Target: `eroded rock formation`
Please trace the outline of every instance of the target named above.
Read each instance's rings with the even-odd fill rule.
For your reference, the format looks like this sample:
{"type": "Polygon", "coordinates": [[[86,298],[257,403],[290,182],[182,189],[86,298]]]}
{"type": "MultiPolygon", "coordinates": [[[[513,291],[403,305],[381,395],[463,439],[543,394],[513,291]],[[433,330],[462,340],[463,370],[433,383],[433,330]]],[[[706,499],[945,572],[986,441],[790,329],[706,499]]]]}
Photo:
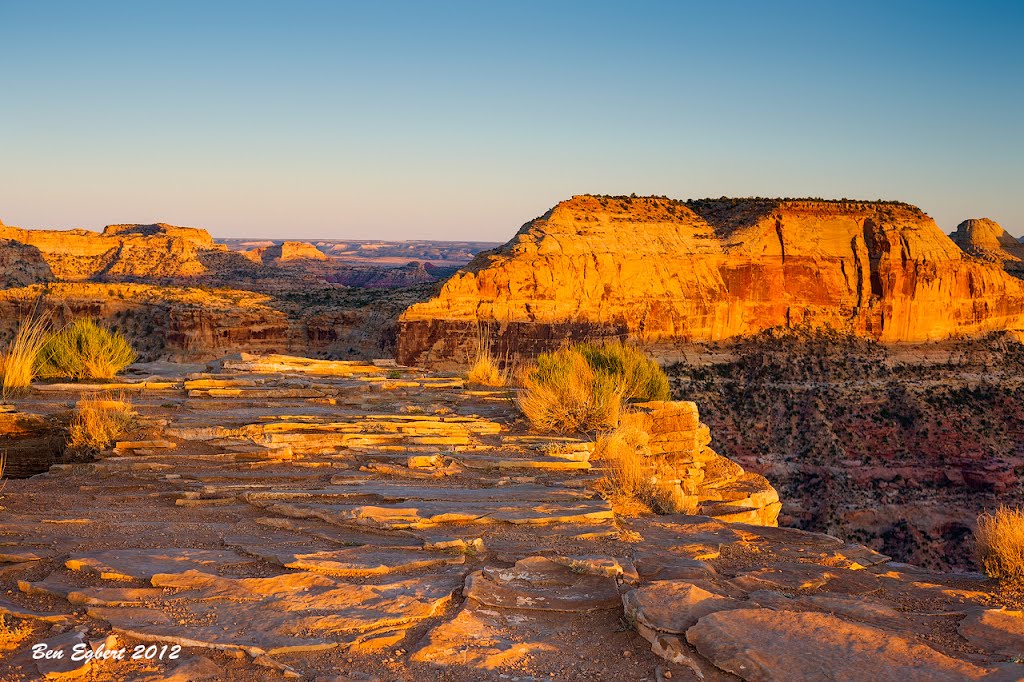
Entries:
{"type": "Polygon", "coordinates": [[[1024,285],[998,267],[969,257],[920,210],[907,204],[845,201],[729,199],[682,202],[661,198],[613,198],[583,195],[564,202],[525,226],[504,247],[483,253],[447,282],[438,297],[407,309],[400,322],[399,359],[403,362],[464,361],[482,323],[488,327],[498,354],[531,354],[577,336],[624,336],[651,346],[729,339],[777,326],[826,325],[885,342],[919,342],[1024,327],[1024,285]]]}
{"type": "Polygon", "coordinates": [[[643,415],[646,421],[645,429],[649,435],[648,446],[652,455],[661,461],[659,484],[677,509],[685,513],[713,517],[723,521],[775,526],[782,506],[777,492],[762,475],[747,472],[736,462],[717,453],[710,448],[711,436],[709,427],[701,421],[696,403],[687,401],[656,401],[634,405],[634,410],[643,415]]]}
{"type": "Polygon", "coordinates": [[[967,253],[984,261],[996,264],[1018,277],[1024,276],[1024,245],[1006,231],[996,222],[985,218],[970,219],[960,223],[955,231],[950,234],[952,240],[967,253]]]}
{"type": "Polygon", "coordinates": [[[82,229],[66,230],[30,230],[0,225],[0,253],[11,248],[18,252],[31,251],[35,260],[44,262],[50,271],[40,278],[75,281],[99,279],[162,278],[194,277],[207,271],[200,258],[202,251],[226,251],[225,247],[214,244],[212,237],[205,230],[160,224],[149,225],[109,225],[100,233],[82,229]]]}

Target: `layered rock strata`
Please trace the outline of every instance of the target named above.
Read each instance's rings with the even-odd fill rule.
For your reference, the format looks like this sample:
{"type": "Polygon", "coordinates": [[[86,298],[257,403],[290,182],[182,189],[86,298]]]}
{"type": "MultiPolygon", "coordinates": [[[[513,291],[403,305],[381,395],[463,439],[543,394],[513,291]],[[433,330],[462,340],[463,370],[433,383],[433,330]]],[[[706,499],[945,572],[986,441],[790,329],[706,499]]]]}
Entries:
{"type": "Polygon", "coordinates": [[[918,208],[898,203],[726,199],[680,202],[662,198],[614,198],[583,195],[564,202],[525,226],[504,247],[483,253],[448,281],[437,297],[409,308],[401,317],[398,356],[403,363],[441,361],[462,362],[470,355],[481,325],[487,328],[497,354],[530,355],[574,337],[622,336],[649,346],[720,340],[747,335],[770,327],[829,326],[885,342],[919,342],[1024,327],[1024,285],[997,266],[969,257],[918,208]]]}
{"type": "Polygon", "coordinates": [[[777,492],[762,475],[747,472],[737,463],[720,455],[710,448],[711,436],[709,427],[701,421],[696,402],[657,402],[638,404],[635,409],[646,417],[646,429],[649,435],[648,446],[650,453],[659,463],[659,484],[666,498],[673,501],[673,507],[685,513],[709,516],[725,521],[775,526],[782,505],[777,492]]]}

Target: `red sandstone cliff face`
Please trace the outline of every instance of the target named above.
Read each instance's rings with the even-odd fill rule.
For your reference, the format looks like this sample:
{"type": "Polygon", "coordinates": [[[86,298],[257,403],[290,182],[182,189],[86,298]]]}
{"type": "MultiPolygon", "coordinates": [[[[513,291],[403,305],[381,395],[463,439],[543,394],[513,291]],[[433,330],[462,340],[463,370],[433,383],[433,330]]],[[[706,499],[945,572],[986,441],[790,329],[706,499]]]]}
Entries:
{"type": "Polygon", "coordinates": [[[527,224],[504,247],[482,254],[448,282],[436,298],[410,307],[401,317],[398,355],[401,363],[464,361],[481,323],[490,328],[498,354],[530,354],[577,336],[625,336],[649,346],[730,339],[778,326],[826,325],[885,342],[919,342],[1024,327],[1024,285],[998,267],[968,257],[919,208],[895,203],[764,200],[704,200],[684,203],[661,198],[617,198],[577,196],[527,224]]]}

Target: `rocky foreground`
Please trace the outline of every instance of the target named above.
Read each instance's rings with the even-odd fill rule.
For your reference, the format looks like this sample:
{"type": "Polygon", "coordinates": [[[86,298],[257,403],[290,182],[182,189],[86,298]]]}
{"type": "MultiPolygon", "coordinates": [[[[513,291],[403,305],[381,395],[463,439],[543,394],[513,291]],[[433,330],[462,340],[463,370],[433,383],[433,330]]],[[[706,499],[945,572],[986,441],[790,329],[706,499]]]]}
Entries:
{"type": "MultiPolygon", "coordinates": [[[[262,680],[279,677],[312,680],[821,680],[1016,680],[1024,676],[1024,615],[1004,608],[996,585],[980,576],[943,574],[892,562],[884,555],[830,536],[772,526],[779,504],[770,484],[706,448],[710,437],[690,403],[651,405],[655,442],[683,471],[679,485],[696,497],[698,515],[622,517],[592,490],[602,471],[588,441],[533,435],[516,419],[507,392],[464,387],[462,379],[389,366],[248,355],[199,371],[163,364],[121,386],[142,416],[141,432],[92,463],[55,466],[48,474],[6,483],[0,515],[1,679],[82,678],[93,680],[262,680]],[[31,660],[28,645],[60,647],[142,647],[142,661],[31,660]]],[[[31,431],[29,414],[55,415],[94,387],[47,385],[18,402],[20,424],[31,431]]]]}

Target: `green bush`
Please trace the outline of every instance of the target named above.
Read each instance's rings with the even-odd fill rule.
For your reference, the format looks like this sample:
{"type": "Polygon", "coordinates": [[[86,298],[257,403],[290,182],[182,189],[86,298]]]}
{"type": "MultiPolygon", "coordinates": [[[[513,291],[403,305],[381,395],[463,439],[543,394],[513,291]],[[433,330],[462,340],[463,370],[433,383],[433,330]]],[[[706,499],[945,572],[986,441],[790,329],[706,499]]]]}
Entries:
{"type": "Polygon", "coordinates": [[[47,337],[38,355],[37,375],[43,378],[64,378],[76,380],[89,379],[110,379],[136,360],[136,354],[122,334],[110,330],[89,319],[79,319],[47,337]]]}
{"type": "Polygon", "coordinates": [[[623,401],[637,401],[668,400],[670,396],[668,377],[659,365],[637,348],[618,341],[601,343],[582,343],[574,346],[596,371],[610,375],[620,383],[623,401]]]}

